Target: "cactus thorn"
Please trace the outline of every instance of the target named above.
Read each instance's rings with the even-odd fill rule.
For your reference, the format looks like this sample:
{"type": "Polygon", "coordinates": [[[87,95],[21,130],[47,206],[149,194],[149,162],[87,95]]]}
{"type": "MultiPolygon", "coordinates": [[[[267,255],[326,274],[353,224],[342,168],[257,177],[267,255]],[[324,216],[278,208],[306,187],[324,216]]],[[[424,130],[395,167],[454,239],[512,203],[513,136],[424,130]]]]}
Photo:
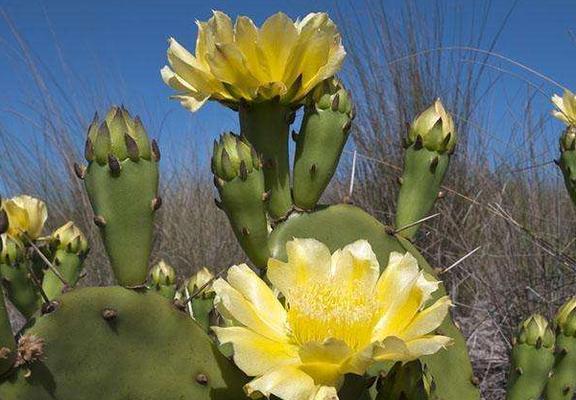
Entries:
{"type": "Polygon", "coordinates": [[[560,161],[557,159],[553,159],[553,161],[558,167],[560,165],[560,161]]]}
{"type": "Polygon", "coordinates": [[[477,376],[473,375],[472,374],[471,380],[470,380],[473,385],[475,386],[479,386],[480,382],[479,378],[477,376]]]}
{"type": "Polygon", "coordinates": [[[245,227],[243,227],[242,230],[243,237],[244,236],[246,237],[250,235],[250,231],[245,227]]]}
{"type": "Polygon", "coordinates": [[[41,314],[44,315],[49,314],[53,312],[58,308],[59,304],[57,301],[44,302],[41,308],[41,314]]]}
{"type": "Polygon", "coordinates": [[[445,196],[446,195],[444,191],[439,191],[437,197],[439,199],[443,199],[445,196]]]}
{"type": "MultiPolygon", "coordinates": [[[[0,213],[0,234],[4,233],[8,230],[9,224],[8,216],[5,210],[1,208],[0,213]]],[[[0,251],[2,250],[1,247],[2,245],[2,241],[0,241],[0,251]]]]}
{"type": "Polygon", "coordinates": [[[102,228],[106,226],[106,221],[103,216],[99,215],[96,215],[93,220],[94,222],[98,227],[102,228]]]}
{"type": "Polygon", "coordinates": [[[196,382],[199,384],[204,386],[208,384],[208,378],[205,374],[201,373],[199,373],[196,377],[196,382]]]}
{"type": "Polygon", "coordinates": [[[84,152],[85,158],[86,160],[91,161],[94,159],[94,146],[90,138],[87,138],[86,142],[85,143],[85,148],[84,152]]]}
{"type": "Polygon", "coordinates": [[[153,211],[156,211],[160,209],[163,203],[162,199],[160,196],[156,196],[152,201],[152,207],[153,211]]]}
{"type": "Polygon", "coordinates": [[[430,172],[434,174],[438,165],[439,161],[439,159],[437,156],[433,158],[430,164],[430,172]]]}
{"type": "Polygon", "coordinates": [[[403,184],[404,180],[402,177],[398,176],[397,179],[396,178],[398,184],[401,185],[403,184]]]}
{"type": "Polygon", "coordinates": [[[124,133],[124,138],[128,154],[130,159],[134,161],[137,161],[139,157],[139,151],[138,146],[134,138],[127,133],[124,133]]]}
{"type": "Polygon", "coordinates": [[[333,111],[337,111],[339,106],[340,100],[340,95],[338,92],[334,97],[331,104],[331,110],[333,111]]]}
{"type": "Polygon", "coordinates": [[[569,393],[571,388],[570,385],[565,385],[562,390],[563,395],[567,395],[569,393]]]}
{"type": "Polygon", "coordinates": [[[517,367],[515,370],[515,371],[518,375],[522,375],[523,373],[523,371],[521,367],[517,367]]]}
{"type": "Polygon", "coordinates": [[[262,201],[267,201],[270,197],[270,191],[265,191],[267,192],[263,192],[261,197],[262,201]]]}
{"type": "Polygon", "coordinates": [[[541,348],[543,344],[542,337],[538,337],[535,345],[536,349],[540,349],[541,348]]]}
{"type": "Polygon", "coordinates": [[[154,161],[160,161],[161,157],[161,155],[159,147],[157,142],[156,139],[152,139],[151,144],[151,149],[154,161]]]}
{"type": "Polygon", "coordinates": [[[291,135],[293,141],[296,142],[298,141],[299,134],[294,130],[292,130],[291,135]]]}
{"type": "Polygon", "coordinates": [[[346,133],[351,129],[352,121],[350,118],[342,127],[343,132],[346,133]]]}
{"type": "Polygon", "coordinates": [[[447,146],[450,141],[452,134],[450,131],[446,136],[443,141],[443,145],[446,146],[447,146]]]}
{"type": "Polygon", "coordinates": [[[215,204],[218,209],[222,210],[223,208],[222,204],[219,200],[215,198],[214,201],[215,204]]]}
{"type": "Polygon", "coordinates": [[[423,146],[423,139],[421,135],[417,135],[416,139],[414,143],[414,149],[417,150],[421,149],[423,146]]]}
{"type": "Polygon", "coordinates": [[[239,170],[239,176],[242,181],[244,181],[246,180],[248,176],[248,172],[246,164],[244,160],[243,159],[240,163],[239,170]]]}
{"type": "Polygon", "coordinates": [[[118,315],[118,313],[115,309],[109,308],[104,308],[101,314],[104,320],[108,321],[112,321],[116,319],[118,315]]]}
{"type": "Polygon", "coordinates": [[[121,165],[118,159],[112,154],[108,154],[108,165],[110,170],[112,174],[117,175],[120,173],[121,169],[121,165]]]}
{"type": "Polygon", "coordinates": [[[220,189],[224,184],[224,180],[219,177],[215,175],[213,181],[216,188],[220,189]]]}
{"type": "Polygon", "coordinates": [[[85,177],[85,167],[75,162],[74,161],[73,168],[75,174],[78,178],[83,180],[85,177]]]}
{"type": "Polygon", "coordinates": [[[356,107],[353,103],[351,109],[349,116],[351,120],[354,120],[356,117],[356,107]]]}

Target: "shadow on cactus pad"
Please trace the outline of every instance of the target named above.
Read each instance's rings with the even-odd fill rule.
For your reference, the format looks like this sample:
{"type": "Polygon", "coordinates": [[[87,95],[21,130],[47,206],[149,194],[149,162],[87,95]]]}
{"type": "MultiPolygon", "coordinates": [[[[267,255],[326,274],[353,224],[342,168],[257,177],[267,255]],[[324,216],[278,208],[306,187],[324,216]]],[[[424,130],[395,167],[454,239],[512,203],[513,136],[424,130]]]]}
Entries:
{"type": "Polygon", "coordinates": [[[31,320],[24,333],[44,338],[44,353],[41,360],[19,368],[0,384],[0,399],[52,400],[57,399],[77,399],[80,393],[83,400],[127,400],[236,399],[245,381],[243,374],[221,354],[203,330],[185,313],[174,307],[171,302],[152,292],[139,292],[118,287],[80,289],[63,295],[54,311],[31,320]]]}

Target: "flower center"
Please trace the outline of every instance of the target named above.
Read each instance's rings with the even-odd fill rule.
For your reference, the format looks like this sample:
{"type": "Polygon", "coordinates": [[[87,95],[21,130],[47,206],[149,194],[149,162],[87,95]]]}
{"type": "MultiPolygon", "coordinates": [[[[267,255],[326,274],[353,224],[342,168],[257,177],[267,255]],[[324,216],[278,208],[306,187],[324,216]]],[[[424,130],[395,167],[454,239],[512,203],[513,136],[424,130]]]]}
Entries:
{"type": "Polygon", "coordinates": [[[376,322],[377,312],[377,306],[365,287],[356,282],[338,282],[331,280],[326,282],[316,282],[291,289],[286,295],[288,311],[288,322],[294,342],[300,345],[313,341],[322,342],[326,339],[331,338],[342,340],[352,349],[359,349],[370,343],[372,330],[376,322]]]}

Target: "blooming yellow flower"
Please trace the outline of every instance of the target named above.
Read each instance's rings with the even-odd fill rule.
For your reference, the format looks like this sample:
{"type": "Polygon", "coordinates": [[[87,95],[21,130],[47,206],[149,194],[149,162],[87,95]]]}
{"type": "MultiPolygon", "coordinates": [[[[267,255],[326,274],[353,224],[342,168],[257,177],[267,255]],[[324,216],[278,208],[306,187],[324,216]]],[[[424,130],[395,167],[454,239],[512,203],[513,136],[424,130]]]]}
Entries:
{"type": "Polygon", "coordinates": [[[47,219],[47,209],[46,204],[42,201],[27,195],[22,195],[6,200],[2,201],[2,207],[7,214],[9,223],[8,234],[13,237],[18,237],[24,234],[30,239],[36,239],[41,235],[44,225],[47,219]]]}
{"type": "Polygon", "coordinates": [[[443,322],[451,303],[445,296],[426,308],[432,293],[437,290],[439,282],[421,271],[415,258],[409,254],[391,253],[389,264],[380,276],[378,261],[368,242],[364,240],[357,241],[331,254],[325,245],[315,239],[295,239],[287,243],[288,262],[269,259],[267,277],[277,292],[273,291],[246,265],[232,266],[228,272],[226,280],[220,278],[213,284],[216,295],[216,305],[224,317],[235,321],[235,327],[213,327],[220,343],[232,343],[234,350],[234,361],[246,374],[256,378],[246,385],[245,390],[249,396],[274,395],[285,400],[318,400],[337,399],[337,391],[347,373],[362,375],[374,361],[389,360],[407,361],[436,352],[451,343],[450,338],[431,333],[443,322]],[[285,297],[285,306],[278,300],[277,291],[285,297]]]}
{"type": "Polygon", "coordinates": [[[565,90],[563,96],[561,97],[555,94],[551,99],[553,103],[557,108],[557,110],[553,110],[552,115],[562,121],[568,125],[576,125],[576,95],[569,90],[565,90]]]}
{"type": "Polygon", "coordinates": [[[160,71],[166,84],[179,92],[174,98],[179,100],[183,106],[192,111],[196,111],[209,99],[216,100],[229,104],[238,104],[242,99],[248,101],[264,101],[278,96],[283,104],[297,104],[318,83],[334,75],[339,69],[346,54],[337,28],[325,13],[311,13],[301,20],[293,21],[283,13],[278,13],[268,18],[260,28],[256,27],[252,20],[244,16],[239,16],[234,25],[227,14],[216,10],[207,22],[197,21],[198,31],[195,54],[191,54],[173,38],[169,38],[168,61],[170,66],[166,66],[160,71]]]}

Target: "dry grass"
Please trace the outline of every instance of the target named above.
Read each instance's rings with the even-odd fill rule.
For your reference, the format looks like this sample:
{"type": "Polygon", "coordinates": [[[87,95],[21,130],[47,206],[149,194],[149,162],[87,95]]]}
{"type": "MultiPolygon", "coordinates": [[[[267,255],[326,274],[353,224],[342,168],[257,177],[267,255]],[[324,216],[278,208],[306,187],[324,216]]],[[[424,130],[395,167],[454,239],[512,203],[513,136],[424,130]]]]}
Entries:
{"type": "MultiPolygon", "coordinates": [[[[445,22],[444,3],[438,2],[433,12],[424,14],[411,0],[393,14],[382,2],[375,0],[371,2],[370,28],[359,31],[354,15],[339,16],[345,37],[351,38],[347,47],[350,61],[345,79],[353,90],[358,111],[351,149],[358,152],[353,201],[386,223],[393,221],[397,188],[396,180],[402,163],[400,145],[406,123],[439,95],[457,119],[460,142],[449,172],[444,197],[436,207],[441,216],[426,223],[416,244],[434,266],[446,268],[480,245],[480,250],[443,275],[457,306],[454,314],[466,334],[485,399],[502,399],[510,337],[520,320],[533,311],[550,314],[573,291],[576,263],[573,258],[575,230],[574,209],[550,160],[556,152],[556,144],[533,139],[548,128],[544,112],[533,111],[533,95],[540,95],[534,82],[527,83],[527,90],[515,101],[521,115],[506,136],[489,131],[490,112],[482,102],[501,80],[511,78],[490,68],[490,55],[501,31],[489,38],[485,31],[491,13],[488,5],[476,11],[471,22],[455,12],[452,25],[445,22]]],[[[0,152],[3,156],[0,178],[8,193],[27,192],[48,200],[54,226],[72,218],[90,235],[94,248],[88,263],[86,284],[108,284],[110,275],[82,188],[71,172],[72,161],[78,160],[90,109],[103,108],[100,95],[83,93],[81,105],[75,92],[63,91],[56,97],[54,87],[61,85],[41,68],[14,27],[14,53],[19,54],[17,62],[35,78],[30,89],[42,95],[30,97],[30,115],[19,116],[39,131],[32,143],[0,126],[0,152]]],[[[163,169],[161,194],[165,200],[158,223],[153,259],[164,258],[176,266],[183,277],[204,264],[220,268],[243,258],[222,213],[213,204],[213,192],[207,166],[173,159],[168,158],[163,162],[176,167],[163,169]]],[[[326,197],[339,200],[348,189],[351,154],[346,151],[337,181],[326,197]]],[[[208,150],[191,145],[186,159],[205,159],[195,155],[208,150]]]]}

